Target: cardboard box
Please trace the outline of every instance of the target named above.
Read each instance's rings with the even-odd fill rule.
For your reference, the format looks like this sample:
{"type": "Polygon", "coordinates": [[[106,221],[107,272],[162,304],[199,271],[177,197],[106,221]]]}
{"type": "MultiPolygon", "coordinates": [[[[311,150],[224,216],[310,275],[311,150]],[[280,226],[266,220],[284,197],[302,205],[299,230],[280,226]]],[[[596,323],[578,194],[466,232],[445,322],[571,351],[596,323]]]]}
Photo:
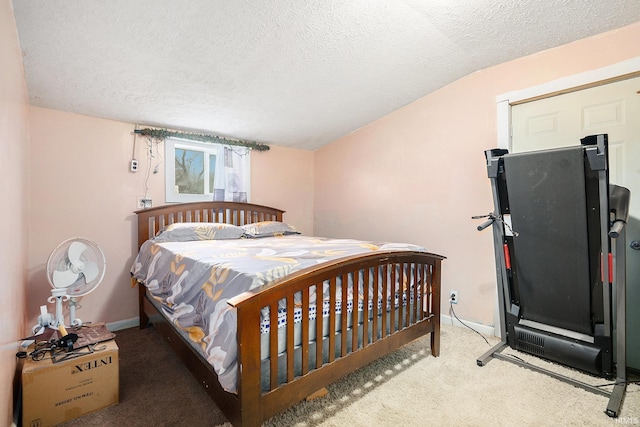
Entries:
{"type": "Polygon", "coordinates": [[[55,425],[118,403],[119,399],[119,371],[118,348],[114,340],[97,344],[93,353],[54,363],[50,358],[35,362],[28,355],[22,370],[22,427],[45,427],[55,425]],[[104,345],[105,349],[99,350],[104,345]]]}

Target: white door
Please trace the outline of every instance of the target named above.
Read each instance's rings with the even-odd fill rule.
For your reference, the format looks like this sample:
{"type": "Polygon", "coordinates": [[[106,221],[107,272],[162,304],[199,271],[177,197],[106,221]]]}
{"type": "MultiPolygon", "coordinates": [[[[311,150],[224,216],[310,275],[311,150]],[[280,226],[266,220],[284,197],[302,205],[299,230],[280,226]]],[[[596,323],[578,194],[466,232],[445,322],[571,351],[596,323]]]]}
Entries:
{"type": "Polygon", "coordinates": [[[627,366],[640,370],[640,312],[637,308],[640,304],[640,250],[631,249],[631,242],[640,242],[640,77],[630,79],[512,106],[512,139],[511,152],[520,152],[567,146],[578,145],[584,136],[598,134],[608,134],[609,152],[610,182],[628,188],[631,193],[630,216],[627,226],[627,366]]]}

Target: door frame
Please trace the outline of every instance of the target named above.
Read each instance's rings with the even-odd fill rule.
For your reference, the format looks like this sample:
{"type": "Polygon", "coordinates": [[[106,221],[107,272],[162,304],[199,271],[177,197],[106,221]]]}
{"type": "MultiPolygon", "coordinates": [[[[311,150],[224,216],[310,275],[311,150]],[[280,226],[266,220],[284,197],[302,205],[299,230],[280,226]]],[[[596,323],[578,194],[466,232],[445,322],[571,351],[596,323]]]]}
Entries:
{"type": "Polygon", "coordinates": [[[605,67],[569,76],[535,86],[502,94],[496,97],[497,111],[497,136],[498,148],[511,149],[511,110],[512,106],[593,87],[640,76],[640,56],[605,67]]]}
{"type": "MultiPolygon", "coordinates": [[[[496,97],[497,113],[497,148],[512,150],[512,119],[511,110],[512,106],[589,88],[640,76],[640,56],[634,58],[597,69],[576,74],[531,87],[505,93],[496,97]]],[[[494,307],[494,325],[500,325],[499,303],[496,292],[496,303],[494,307]]],[[[495,335],[500,337],[501,333],[500,329],[496,326],[495,335]]]]}

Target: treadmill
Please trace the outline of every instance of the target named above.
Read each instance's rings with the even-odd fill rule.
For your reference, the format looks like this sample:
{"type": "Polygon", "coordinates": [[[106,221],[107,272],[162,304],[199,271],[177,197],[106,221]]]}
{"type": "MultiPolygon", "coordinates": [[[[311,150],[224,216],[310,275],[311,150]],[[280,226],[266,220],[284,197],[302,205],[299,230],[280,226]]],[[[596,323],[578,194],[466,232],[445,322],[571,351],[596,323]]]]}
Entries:
{"type": "Polygon", "coordinates": [[[486,150],[485,154],[494,200],[494,213],[473,218],[488,218],[477,230],[482,230],[492,225],[498,290],[501,342],[477,359],[478,366],[483,366],[494,357],[541,372],[595,393],[610,396],[606,414],[617,418],[626,388],[625,355],[625,225],[627,220],[630,190],[609,183],[607,134],[584,137],[578,146],[513,154],[501,149],[486,150]],[[507,347],[565,365],[596,376],[615,380],[613,393],[547,370],[500,353],[507,347]]]}

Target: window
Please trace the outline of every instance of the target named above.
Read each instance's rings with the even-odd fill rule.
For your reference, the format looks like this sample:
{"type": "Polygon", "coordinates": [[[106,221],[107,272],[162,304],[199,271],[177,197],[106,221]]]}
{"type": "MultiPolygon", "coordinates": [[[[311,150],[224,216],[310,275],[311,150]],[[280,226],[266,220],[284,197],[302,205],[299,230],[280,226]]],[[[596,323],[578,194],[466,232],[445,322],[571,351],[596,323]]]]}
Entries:
{"type": "Polygon", "coordinates": [[[193,142],[179,139],[167,138],[165,142],[166,174],[166,202],[206,201],[217,200],[245,202],[249,201],[250,165],[250,150],[242,147],[226,146],[218,144],[193,142]]]}

